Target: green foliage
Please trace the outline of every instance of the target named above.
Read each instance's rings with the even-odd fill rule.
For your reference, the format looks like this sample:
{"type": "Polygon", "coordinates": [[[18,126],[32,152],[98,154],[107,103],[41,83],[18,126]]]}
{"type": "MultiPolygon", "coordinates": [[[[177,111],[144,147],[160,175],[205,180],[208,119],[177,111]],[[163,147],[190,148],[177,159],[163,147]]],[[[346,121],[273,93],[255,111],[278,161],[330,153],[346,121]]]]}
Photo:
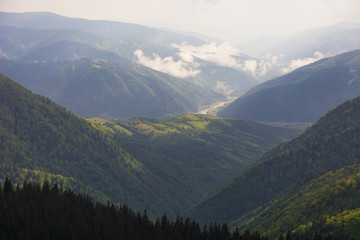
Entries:
{"type": "MultiPolygon", "coordinates": [[[[132,29],[126,34],[121,23],[114,24],[111,28],[107,27],[107,22],[97,22],[98,26],[93,29],[94,25],[90,21],[82,20],[82,23],[76,27],[78,19],[70,19],[63,17],[57,16],[57,20],[66,22],[60,30],[59,25],[53,26],[54,19],[48,20],[49,16],[41,16],[41,13],[36,14],[41,20],[34,22],[30,20],[34,16],[27,16],[25,12],[24,14],[8,14],[8,16],[0,16],[0,21],[4,26],[0,26],[1,44],[2,53],[9,59],[21,62],[56,62],[69,60],[88,59],[105,59],[118,62],[130,61],[134,61],[134,51],[141,49],[146,56],[151,56],[154,52],[163,58],[171,56],[176,60],[178,57],[178,49],[172,46],[176,42],[181,43],[186,42],[190,44],[200,45],[205,43],[197,39],[187,36],[178,35],[165,45],[158,43],[167,39],[172,33],[152,29],[140,30],[132,24],[124,28],[132,29]],[[118,31],[117,27],[121,28],[120,33],[110,37],[98,33],[106,29],[111,29],[111,35],[118,31]],[[46,26],[39,29],[35,27],[40,21],[46,26]],[[149,34],[155,38],[155,42],[149,41],[149,34]],[[15,15],[16,21],[7,21],[15,15]],[[19,23],[26,18],[24,25],[19,23]],[[134,37],[134,32],[137,32],[134,37]]],[[[214,63],[202,61],[198,68],[201,72],[195,76],[187,78],[185,81],[193,83],[205,89],[211,89],[221,94],[239,96],[255,85],[257,82],[252,74],[236,69],[220,66],[214,63]]],[[[249,56],[237,56],[238,60],[247,60],[249,56]]],[[[5,74],[16,80],[9,72],[5,74]]]]}
{"type": "MultiPolygon", "coordinates": [[[[88,193],[97,200],[111,199],[115,203],[128,204],[133,208],[141,211],[146,208],[151,219],[166,213],[170,219],[179,214],[209,193],[224,180],[252,162],[261,154],[280,142],[296,134],[296,131],[271,127],[249,122],[234,120],[225,120],[213,117],[189,115],[167,120],[157,120],[137,119],[126,121],[113,121],[94,118],[91,123],[69,112],[47,99],[34,94],[1,75],[0,84],[0,177],[12,177],[17,184],[25,180],[33,180],[39,182],[44,180],[69,186],[76,191],[88,193]]],[[[102,65],[103,61],[96,61],[92,64],[102,65]]]]}
{"type": "Polygon", "coordinates": [[[225,221],[229,222],[238,219],[247,213],[283,194],[287,190],[300,182],[326,172],[357,163],[359,163],[360,157],[360,97],[348,101],[334,109],[330,111],[309,129],[292,140],[286,143],[280,145],[267,153],[253,166],[243,171],[224,186],[219,189],[206,199],[188,212],[188,215],[201,222],[218,221],[225,221]]]}
{"type": "Polygon", "coordinates": [[[73,179],[77,184],[82,183],[84,189],[93,189],[100,193],[100,200],[109,198],[116,202],[121,202],[125,203],[134,201],[134,207],[143,208],[142,204],[136,201],[136,192],[125,196],[125,192],[132,192],[132,186],[139,184],[139,179],[134,175],[142,173],[141,164],[121,148],[113,136],[95,128],[89,123],[62,108],[45,98],[33,94],[19,85],[1,75],[0,82],[0,137],[1,141],[0,150],[1,176],[9,176],[20,182],[30,177],[38,181],[44,178],[52,178],[56,176],[62,176],[66,179],[73,179]],[[124,184],[114,184],[122,181],[124,184]]]}
{"type": "Polygon", "coordinates": [[[138,116],[158,118],[183,114],[187,112],[196,112],[201,108],[217,101],[225,99],[225,97],[210,90],[206,90],[194,84],[153,70],[129,61],[115,62],[100,59],[88,60],[83,59],[62,62],[32,63],[23,63],[1,60],[0,71],[36,93],[46,96],[75,113],[82,116],[91,116],[115,119],[124,119],[138,116]]]}
{"type": "Polygon", "coordinates": [[[355,97],[360,94],[360,77],[358,73],[360,68],[360,51],[356,50],[351,52],[346,53],[322,60],[296,70],[290,73],[259,85],[255,87],[246,94],[227,106],[217,114],[222,117],[231,117],[258,121],[281,122],[314,122],[317,120],[329,110],[346,100],[355,97]]]}
{"type": "MultiPolygon", "coordinates": [[[[87,118],[91,123],[117,135],[122,138],[122,147],[143,164],[144,168],[154,173],[151,179],[157,179],[161,185],[157,190],[163,192],[161,196],[169,196],[175,204],[178,214],[185,210],[210,193],[217,186],[235,174],[241,169],[250,165],[259,157],[273,146],[296,135],[300,131],[291,129],[272,127],[253,122],[231,119],[224,119],[211,116],[188,114],[169,119],[154,119],[136,118],[129,120],[113,121],[96,118],[87,118]]],[[[174,216],[171,211],[167,211],[168,216],[174,216]]],[[[164,207],[170,203],[164,203],[164,207]]]]}
{"type": "Polygon", "coordinates": [[[1,179],[5,179],[5,177],[11,179],[15,183],[21,183],[25,181],[28,182],[36,182],[41,184],[46,182],[50,185],[56,185],[61,186],[65,189],[71,189],[75,192],[90,195],[96,201],[100,202],[105,203],[110,200],[105,194],[94,189],[84,184],[77,180],[72,177],[66,177],[62,175],[49,173],[42,170],[19,168],[17,167],[5,164],[0,165],[0,185],[1,183],[1,179]]]}
{"type": "MultiPolygon", "coordinates": [[[[58,185],[50,187],[48,182],[44,182],[42,186],[38,184],[24,182],[21,187],[19,185],[14,189],[10,180],[6,177],[3,189],[0,186],[0,210],[1,214],[0,223],[0,239],[153,239],[160,240],[165,239],[212,240],[216,239],[229,240],[266,240],[270,238],[262,236],[257,232],[251,233],[248,229],[241,235],[238,229],[231,232],[226,224],[214,224],[201,228],[198,223],[187,218],[183,220],[179,215],[174,221],[170,221],[165,214],[154,222],[149,219],[146,209],[143,214],[137,213],[126,205],[116,206],[108,202],[107,205],[92,202],[91,198],[85,195],[76,195],[73,191],[60,189],[58,185]]],[[[330,235],[324,238],[315,233],[313,240],[333,240],[330,235]]],[[[287,232],[285,240],[292,240],[291,233],[287,232]]],[[[344,238],[334,238],[339,240],[344,238]]],[[[281,235],[280,239],[284,239],[281,235]]]]}
{"type": "Polygon", "coordinates": [[[240,230],[249,228],[271,237],[279,236],[282,233],[291,230],[293,235],[311,236],[317,232],[325,236],[329,234],[333,236],[355,238],[360,236],[360,165],[358,164],[330,172],[306,182],[299,184],[276,200],[246,215],[234,223],[240,230]]]}

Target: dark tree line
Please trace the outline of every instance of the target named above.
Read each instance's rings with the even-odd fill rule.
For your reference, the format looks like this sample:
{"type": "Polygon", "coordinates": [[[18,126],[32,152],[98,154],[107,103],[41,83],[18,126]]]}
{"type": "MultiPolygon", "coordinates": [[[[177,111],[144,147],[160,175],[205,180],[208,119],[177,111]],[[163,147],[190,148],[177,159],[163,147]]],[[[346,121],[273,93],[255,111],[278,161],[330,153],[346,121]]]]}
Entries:
{"type": "MultiPolygon", "coordinates": [[[[154,222],[148,218],[146,211],[142,214],[135,212],[125,205],[118,207],[110,203],[106,205],[99,203],[94,204],[91,198],[85,195],[76,194],[71,190],[64,190],[57,185],[51,186],[46,182],[42,185],[35,183],[24,182],[22,186],[18,185],[14,188],[10,180],[6,178],[4,185],[0,190],[0,239],[53,239],[142,239],[155,240],[169,239],[180,240],[184,239],[199,240],[269,240],[257,233],[252,233],[248,230],[241,234],[238,230],[231,232],[226,224],[212,224],[208,227],[201,228],[197,222],[177,217],[175,221],[170,221],[165,215],[154,222]]],[[[320,236],[315,236],[313,240],[331,240],[320,236]]],[[[292,239],[290,235],[286,235],[286,240],[292,239]]]]}

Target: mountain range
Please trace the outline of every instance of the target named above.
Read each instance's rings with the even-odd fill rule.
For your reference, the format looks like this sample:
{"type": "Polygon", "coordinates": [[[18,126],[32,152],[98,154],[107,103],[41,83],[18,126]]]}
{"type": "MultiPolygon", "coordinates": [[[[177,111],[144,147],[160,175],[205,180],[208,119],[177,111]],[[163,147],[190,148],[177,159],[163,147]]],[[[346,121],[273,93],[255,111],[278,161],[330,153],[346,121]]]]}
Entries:
{"type": "Polygon", "coordinates": [[[312,57],[315,52],[320,52],[326,57],[328,57],[356,49],[358,49],[360,37],[360,23],[343,22],[325,27],[298,32],[285,36],[274,38],[265,38],[242,46],[242,49],[247,49],[249,54],[252,53],[257,57],[276,56],[288,61],[312,57]]]}
{"type": "Polygon", "coordinates": [[[95,60],[83,59],[70,61],[37,63],[26,63],[2,60],[0,66],[0,71],[36,93],[46,96],[80,116],[92,116],[116,119],[124,119],[136,116],[144,116],[156,118],[178,115],[190,112],[197,112],[201,107],[205,107],[213,102],[225,99],[222,95],[204,89],[198,86],[128,61],[116,62],[99,59],[95,60]]]}
{"type": "MultiPolygon", "coordinates": [[[[187,212],[188,215],[204,223],[217,222],[234,222],[244,227],[249,220],[250,227],[254,221],[260,224],[254,226],[262,232],[271,231],[272,234],[278,234],[310,227],[308,221],[315,221],[317,217],[324,216],[329,218],[338,214],[346,214],[345,209],[353,210],[359,207],[356,203],[347,205],[344,195],[338,196],[338,202],[333,206],[329,196],[321,195],[330,201],[322,202],[310,197],[311,192],[304,194],[304,198],[311,205],[292,205],[293,208],[289,208],[290,216],[281,211],[291,204],[290,199],[306,204],[306,202],[301,202],[302,190],[289,192],[286,196],[288,190],[295,189],[305,189],[317,180],[313,178],[347,166],[360,163],[359,141],[360,135],[360,96],[347,101],[329,112],[303,133],[288,142],[281,144],[265,154],[252,166],[244,170],[187,212]],[[266,212],[268,206],[274,217],[279,216],[279,226],[271,222],[270,227],[268,221],[270,212],[266,212]],[[324,212],[314,212],[310,209],[324,209],[324,212]],[[276,208],[281,201],[283,207],[276,208]],[[331,209],[328,216],[325,209],[331,209]],[[329,204],[326,206],[318,206],[321,204],[329,204]],[[263,215],[262,209],[266,209],[263,215]],[[314,179],[312,183],[307,182],[314,179]],[[276,200],[279,196],[281,200],[276,200]],[[344,200],[344,205],[340,202],[344,200]],[[296,216],[291,215],[296,212],[296,216]],[[252,215],[255,211],[253,219],[252,215]]],[[[327,177],[331,177],[335,174],[329,173],[323,178],[318,178],[325,186],[321,191],[323,195],[328,188],[327,181],[331,182],[337,180],[323,179],[327,177]]],[[[349,191],[349,196],[354,202],[359,192],[349,191]]],[[[355,166],[354,171],[350,171],[357,180],[358,173],[355,166]]],[[[360,226],[358,220],[355,226],[360,226]]],[[[329,232],[334,228],[329,228],[327,232],[329,232]]],[[[341,181],[346,182],[346,178],[341,181]]]]}
{"type": "MultiPolygon", "coordinates": [[[[124,203],[136,211],[144,211],[144,216],[136,215],[137,221],[159,218],[151,226],[164,230],[171,226],[189,227],[189,217],[201,223],[192,222],[199,234],[199,224],[207,224],[210,232],[220,233],[220,227],[213,222],[228,223],[235,239],[243,231],[245,239],[251,239],[249,228],[260,240],[260,235],[283,239],[319,239],[330,234],[340,239],[358,238],[360,226],[359,196],[360,182],[360,77],[360,50],[354,50],[360,41],[360,25],[345,23],[300,33],[258,45],[257,58],[241,53],[229,43],[207,42],[207,38],[119,22],[97,21],[65,17],[50,13],[0,13],[0,183],[7,177],[16,184],[24,183],[23,188],[9,189],[9,179],[5,180],[4,193],[0,190],[1,199],[34,188],[42,196],[50,191],[62,195],[74,192],[88,195],[96,201],[107,203],[107,207],[97,204],[95,208],[123,210],[135,216],[127,207],[121,208],[124,203]],[[215,116],[196,114],[199,110],[212,106],[219,106],[242,94],[238,99],[226,106],[215,116]],[[167,219],[176,219],[176,225],[167,219]],[[180,215],[186,219],[183,225],[180,215]]],[[[223,223],[221,232],[230,238],[228,227],[223,223]]],[[[90,198],[83,194],[84,203],[90,206],[90,198]]],[[[205,226],[202,235],[208,233],[205,226]]]]}
{"type": "Polygon", "coordinates": [[[165,213],[170,217],[176,216],[207,194],[223,181],[241,169],[251,164],[259,156],[280,142],[296,135],[300,130],[284,128],[277,128],[240,120],[229,120],[206,116],[188,115],[168,120],[157,120],[135,119],[122,122],[99,119],[97,120],[108,124],[104,126],[92,119],[86,120],[68,111],[46,98],[32,93],[1,74],[0,95],[0,132],[1,146],[0,157],[1,161],[0,176],[3,180],[8,175],[16,184],[26,180],[41,182],[45,180],[52,184],[57,183],[66,186],[74,186],[74,190],[90,194],[94,199],[103,201],[110,200],[116,203],[126,204],[139,211],[146,209],[150,217],[159,217],[165,213]]]}
{"type": "Polygon", "coordinates": [[[286,232],[290,230],[294,235],[299,235],[310,238],[316,233],[324,236],[328,235],[355,238],[360,236],[359,219],[360,219],[359,196],[360,192],[359,189],[360,165],[356,164],[332,171],[310,180],[302,182],[277,199],[273,201],[261,208],[259,208],[236,221],[232,224],[240,227],[240,231],[248,229],[255,231],[261,231],[265,235],[276,237],[282,232],[286,232]]]}
{"type": "Polygon", "coordinates": [[[250,90],[244,95],[220,111],[218,115],[224,117],[231,117],[258,121],[277,122],[314,122],[329,110],[346,100],[355,97],[360,94],[360,49],[349,52],[332,57],[323,59],[282,76],[258,85],[250,90]]]}
{"type": "Polygon", "coordinates": [[[0,17],[1,25],[15,26],[21,28],[38,29],[42,30],[49,29],[66,29],[77,30],[109,38],[123,39],[123,41],[149,43],[160,44],[165,45],[175,43],[181,43],[186,41],[192,44],[201,44],[203,41],[193,37],[162,30],[151,28],[136,24],[98,20],[90,20],[75,18],[64,17],[53,13],[45,12],[21,13],[13,13],[1,12],[0,17]]]}
{"type": "Polygon", "coordinates": [[[240,96],[260,82],[265,81],[317,60],[357,48],[360,37],[357,33],[359,28],[357,24],[341,24],[306,32],[299,33],[293,36],[284,37],[272,44],[257,43],[257,49],[262,49],[263,53],[254,57],[241,53],[237,49],[226,43],[210,42],[195,37],[191,34],[179,33],[151,28],[134,24],[106,21],[99,21],[71,18],[45,12],[23,13],[12,13],[0,12],[0,39],[1,57],[16,60],[36,61],[71,60],[82,58],[98,59],[102,58],[113,61],[121,61],[121,57],[196,84],[207,89],[229,96],[240,96]],[[313,40],[314,35],[318,40],[316,45],[313,40]],[[272,49],[280,49],[284,51],[276,51],[272,49]],[[298,40],[301,44],[301,51],[299,47],[298,40]],[[58,50],[62,50],[60,56],[58,50]],[[283,46],[288,46],[285,50],[283,46]]]}
{"type": "MultiPolygon", "coordinates": [[[[50,13],[10,13],[0,12],[0,57],[17,61],[62,61],[82,58],[97,59],[102,58],[113,61],[122,61],[121,57],[133,62],[137,62],[153,69],[161,71],[176,77],[180,77],[185,81],[194,83],[222,94],[233,94],[238,95],[244,92],[257,83],[251,72],[227,66],[226,62],[218,63],[200,56],[193,56],[191,61],[182,59],[184,49],[190,48],[191,53],[184,54],[195,54],[197,48],[206,53],[215,46],[192,36],[127,23],[104,21],[95,21],[65,17],[50,13]],[[225,74],[230,71],[233,74],[225,74]]],[[[239,54],[237,61],[245,61],[251,57],[239,54]]]]}

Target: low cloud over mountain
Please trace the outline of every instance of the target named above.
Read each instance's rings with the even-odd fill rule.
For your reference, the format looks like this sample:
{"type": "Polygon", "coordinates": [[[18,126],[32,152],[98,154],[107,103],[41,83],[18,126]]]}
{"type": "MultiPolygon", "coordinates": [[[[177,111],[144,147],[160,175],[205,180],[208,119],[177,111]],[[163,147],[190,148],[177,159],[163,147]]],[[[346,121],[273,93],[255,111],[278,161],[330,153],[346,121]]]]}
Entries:
{"type": "Polygon", "coordinates": [[[283,54],[279,56],[272,56],[260,59],[256,58],[252,58],[240,53],[239,50],[226,41],[220,44],[214,42],[196,46],[184,43],[180,44],[173,44],[170,46],[177,50],[177,56],[172,56],[160,57],[157,53],[153,53],[152,56],[146,56],[141,49],[137,49],[134,54],[138,63],[156,70],[178,77],[183,78],[194,77],[202,72],[200,60],[210,62],[222,67],[230,68],[250,74],[261,81],[267,80],[267,74],[271,73],[276,76],[287,73],[291,71],[319,60],[324,57],[322,53],[318,51],[315,52],[313,56],[295,59],[288,61],[284,60],[285,55],[283,54]]]}
{"type": "Polygon", "coordinates": [[[149,57],[145,56],[142,50],[139,49],[134,52],[134,54],[137,58],[137,62],[143,65],[158,71],[169,74],[170,75],[181,78],[193,77],[200,73],[201,71],[191,64],[188,63],[181,60],[176,61],[172,56],[164,57],[166,58],[162,58],[158,55],[159,54],[153,53],[152,57],[149,57]]]}

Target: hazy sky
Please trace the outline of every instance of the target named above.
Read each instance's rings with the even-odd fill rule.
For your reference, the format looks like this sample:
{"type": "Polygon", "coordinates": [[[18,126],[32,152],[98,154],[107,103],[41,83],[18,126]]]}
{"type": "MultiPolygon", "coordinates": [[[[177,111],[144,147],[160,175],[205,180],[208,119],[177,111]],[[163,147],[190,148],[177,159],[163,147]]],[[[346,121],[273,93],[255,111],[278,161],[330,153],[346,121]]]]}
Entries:
{"type": "Polygon", "coordinates": [[[348,21],[353,22],[360,22],[360,0],[0,0],[0,11],[13,12],[48,11],[71,17],[77,17],[91,19],[101,19],[143,24],[143,25],[177,29],[177,30],[197,32],[232,42],[238,43],[264,37],[282,35],[298,31],[331,25],[340,22],[348,21]]]}

